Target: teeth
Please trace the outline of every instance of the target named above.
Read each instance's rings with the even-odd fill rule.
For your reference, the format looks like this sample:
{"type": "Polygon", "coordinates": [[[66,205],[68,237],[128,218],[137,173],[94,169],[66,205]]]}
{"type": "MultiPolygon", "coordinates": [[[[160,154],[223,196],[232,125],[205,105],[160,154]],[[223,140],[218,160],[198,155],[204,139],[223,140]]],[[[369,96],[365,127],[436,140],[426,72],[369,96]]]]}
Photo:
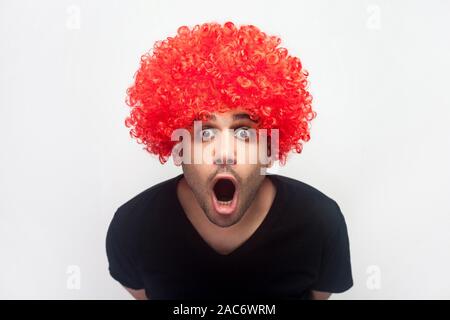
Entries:
{"type": "Polygon", "coordinates": [[[218,203],[221,205],[230,205],[232,201],[233,200],[227,201],[219,201],[218,199],[218,203]]]}

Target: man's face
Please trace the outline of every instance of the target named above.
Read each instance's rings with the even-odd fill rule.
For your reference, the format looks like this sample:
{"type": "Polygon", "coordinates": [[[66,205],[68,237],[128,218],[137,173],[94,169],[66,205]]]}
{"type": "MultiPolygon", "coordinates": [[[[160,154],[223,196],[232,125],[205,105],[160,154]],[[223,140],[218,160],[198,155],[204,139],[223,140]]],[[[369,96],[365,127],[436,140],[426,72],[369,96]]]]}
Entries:
{"type": "Polygon", "coordinates": [[[182,164],[184,176],[198,203],[210,221],[215,224],[222,227],[228,227],[238,222],[243,216],[252,203],[265,177],[263,169],[268,165],[262,165],[260,159],[258,151],[258,140],[255,133],[257,125],[245,111],[235,110],[222,113],[216,113],[206,121],[202,121],[197,130],[191,129],[191,147],[192,160],[182,164]],[[203,156],[201,163],[195,164],[193,160],[196,146],[203,156]],[[257,155],[256,159],[251,158],[250,154],[257,155]]]}

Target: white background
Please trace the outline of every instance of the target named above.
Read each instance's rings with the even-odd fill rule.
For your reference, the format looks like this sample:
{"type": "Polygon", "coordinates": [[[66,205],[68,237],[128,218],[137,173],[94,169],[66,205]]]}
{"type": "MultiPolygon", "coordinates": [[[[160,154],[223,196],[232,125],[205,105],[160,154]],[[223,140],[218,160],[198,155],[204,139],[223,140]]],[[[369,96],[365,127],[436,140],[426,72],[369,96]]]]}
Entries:
{"type": "Polygon", "coordinates": [[[280,36],[290,54],[297,55],[309,73],[317,118],[312,123],[311,138],[300,155],[294,153],[286,166],[274,171],[308,183],[337,201],[346,217],[351,247],[354,287],[345,293],[333,295],[331,299],[389,299],[450,298],[450,205],[447,197],[450,189],[449,144],[450,6],[449,1],[178,1],[0,1],[0,11],[0,298],[113,299],[132,298],[108,274],[104,242],[108,225],[116,208],[141,191],[182,172],[171,161],[163,166],[131,138],[123,122],[128,110],[124,102],[126,89],[131,83],[141,55],[152,47],[155,41],[174,35],[179,26],[215,21],[222,23],[230,19],[237,25],[254,24],[266,33],[280,36]]]}

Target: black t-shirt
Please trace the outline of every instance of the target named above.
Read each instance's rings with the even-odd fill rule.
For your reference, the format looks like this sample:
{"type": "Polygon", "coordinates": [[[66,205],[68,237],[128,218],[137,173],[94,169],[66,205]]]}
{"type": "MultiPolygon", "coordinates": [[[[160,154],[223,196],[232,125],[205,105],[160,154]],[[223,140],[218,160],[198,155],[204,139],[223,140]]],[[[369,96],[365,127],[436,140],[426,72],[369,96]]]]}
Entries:
{"type": "Polygon", "coordinates": [[[110,224],[106,239],[106,248],[111,276],[124,286],[133,289],[145,289],[149,299],[232,299],[249,298],[310,299],[310,290],[338,293],[348,290],[353,284],[348,236],[345,219],[337,203],[310,185],[281,175],[267,175],[275,184],[277,191],[272,206],[261,224],[248,240],[228,255],[220,254],[210,247],[193,226],[183,210],[176,194],[176,185],[183,175],[181,174],[145,190],[118,208],[110,224]]]}

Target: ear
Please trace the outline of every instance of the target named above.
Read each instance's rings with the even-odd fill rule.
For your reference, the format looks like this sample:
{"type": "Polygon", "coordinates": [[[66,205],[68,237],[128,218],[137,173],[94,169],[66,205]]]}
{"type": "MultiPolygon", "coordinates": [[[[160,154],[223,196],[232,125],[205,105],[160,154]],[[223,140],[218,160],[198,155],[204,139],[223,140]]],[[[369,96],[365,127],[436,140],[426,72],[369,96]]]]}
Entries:
{"type": "Polygon", "coordinates": [[[267,168],[271,168],[274,164],[274,162],[277,160],[273,158],[275,157],[273,157],[269,155],[267,158],[267,160],[268,160],[266,164],[264,165],[263,166],[267,168]]]}
{"type": "Polygon", "coordinates": [[[181,143],[175,145],[172,150],[172,158],[175,165],[176,166],[178,167],[182,165],[183,159],[183,150],[182,145],[181,143]]]}
{"type": "Polygon", "coordinates": [[[267,175],[267,169],[271,167],[272,167],[273,163],[273,161],[271,157],[267,158],[269,159],[268,163],[266,164],[261,165],[260,170],[260,174],[263,175],[267,175]]]}

